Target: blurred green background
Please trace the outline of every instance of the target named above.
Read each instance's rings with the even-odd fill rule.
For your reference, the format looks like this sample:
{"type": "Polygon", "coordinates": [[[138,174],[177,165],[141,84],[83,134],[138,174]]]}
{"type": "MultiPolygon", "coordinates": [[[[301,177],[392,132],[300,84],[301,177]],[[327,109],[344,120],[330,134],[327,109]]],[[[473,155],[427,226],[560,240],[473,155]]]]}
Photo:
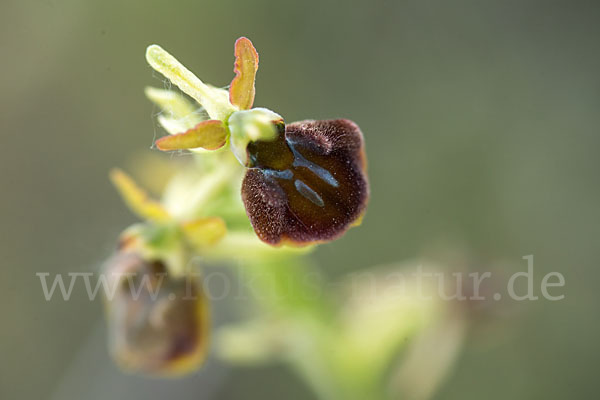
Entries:
{"type": "Polygon", "coordinates": [[[599,282],[600,186],[598,181],[600,140],[600,5],[597,1],[511,0],[313,1],[157,1],[3,0],[0,4],[0,115],[2,142],[0,147],[2,235],[0,250],[4,274],[0,282],[0,399],[80,398],[309,399],[314,397],[290,372],[277,366],[252,370],[228,369],[215,363],[183,381],[165,382],[121,375],[106,356],[100,301],[88,302],[83,290],[76,289],[73,301],[45,301],[35,272],[95,271],[112,250],[119,231],[135,220],[122,204],[106,177],[111,166],[130,166],[131,155],[150,150],[155,135],[163,135],[152,115],[157,111],[142,95],[144,85],[165,85],[144,61],[146,45],[159,43],[207,82],[226,86],[233,76],[233,41],[242,34],[252,39],[261,56],[255,105],[270,107],[289,120],[347,117],[357,122],[365,133],[373,195],[363,227],[318,250],[313,256],[329,277],[378,264],[418,257],[437,245],[467,249],[470,269],[483,270],[500,259],[516,271],[524,269],[523,255],[535,255],[536,286],[545,272],[560,271],[566,278],[565,301],[518,303],[497,325],[503,329],[473,334],[435,399],[588,399],[596,396],[598,364],[600,360],[599,282]]]}

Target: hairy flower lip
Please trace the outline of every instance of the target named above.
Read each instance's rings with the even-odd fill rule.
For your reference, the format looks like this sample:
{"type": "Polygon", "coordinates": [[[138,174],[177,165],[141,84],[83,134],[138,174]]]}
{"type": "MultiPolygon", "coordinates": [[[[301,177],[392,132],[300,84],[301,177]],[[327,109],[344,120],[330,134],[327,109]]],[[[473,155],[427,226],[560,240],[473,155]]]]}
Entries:
{"type": "Polygon", "coordinates": [[[309,120],[288,124],[277,140],[270,142],[253,142],[248,147],[250,165],[242,185],[242,198],[249,218],[255,231],[261,240],[272,245],[288,244],[303,245],[325,242],[338,238],[364,214],[369,195],[369,186],[365,171],[366,161],[362,132],[354,122],[344,119],[319,121],[309,120]]]}

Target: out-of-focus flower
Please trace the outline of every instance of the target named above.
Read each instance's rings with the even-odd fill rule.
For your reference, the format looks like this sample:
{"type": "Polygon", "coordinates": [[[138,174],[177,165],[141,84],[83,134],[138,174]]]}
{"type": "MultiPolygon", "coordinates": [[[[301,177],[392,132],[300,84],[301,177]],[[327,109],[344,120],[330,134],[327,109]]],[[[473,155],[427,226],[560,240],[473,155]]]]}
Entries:
{"type": "Polygon", "coordinates": [[[431,398],[452,366],[464,342],[467,329],[467,312],[460,304],[443,300],[440,296],[437,280],[421,278],[445,271],[444,267],[430,262],[411,261],[387,266],[371,268],[348,277],[344,284],[344,304],[341,315],[340,335],[336,348],[338,361],[347,374],[374,386],[391,398],[403,398],[411,400],[425,400],[431,398]]]}
{"type": "Polygon", "coordinates": [[[125,370],[152,375],[175,375],[185,373],[198,367],[203,361],[207,353],[210,322],[208,304],[199,279],[191,276],[174,277],[161,260],[146,260],[134,251],[123,250],[107,261],[104,273],[107,274],[110,286],[116,289],[106,300],[106,311],[108,326],[110,351],[119,365],[125,370]]]}

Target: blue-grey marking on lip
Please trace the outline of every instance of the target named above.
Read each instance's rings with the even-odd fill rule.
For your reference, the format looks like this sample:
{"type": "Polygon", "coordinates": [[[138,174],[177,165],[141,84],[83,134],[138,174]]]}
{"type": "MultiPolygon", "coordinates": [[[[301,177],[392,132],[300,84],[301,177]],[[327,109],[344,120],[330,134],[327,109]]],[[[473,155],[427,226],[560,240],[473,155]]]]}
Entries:
{"type": "Polygon", "coordinates": [[[313,163],[304,158],[295,148],[293,143],[290,141],[288,141],[289,146],[293,153],[294,157],[293,166],[297,166],[306,167],[321,179],[330,185],[337,188],[340,184],[338,182],[328,170],[313,163]]]}
{"type": "Polygon", "coordinates": [[[324,202],[322,198],[310,187],[300,180],[295,180],[294,184],[298,192],[303,196],[313,203],[320,207],[324,207],[324,202]]]}
{"type": "Polygon", "coordinates": [[[269,169],[266,169],[262,171],[265,175],[277,178],[289,180],[293,178],[293,174],[291,170],[288,169],[286,170],[281,171],[269,169]]]}

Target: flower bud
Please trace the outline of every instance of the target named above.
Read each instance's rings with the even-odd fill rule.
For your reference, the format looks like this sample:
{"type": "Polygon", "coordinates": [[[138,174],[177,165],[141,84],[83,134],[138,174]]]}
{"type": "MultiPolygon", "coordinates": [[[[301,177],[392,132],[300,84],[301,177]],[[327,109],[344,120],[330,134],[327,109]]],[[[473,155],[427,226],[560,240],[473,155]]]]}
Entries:
{"type": "Polygon", "coordinates": [[[106,300],[110,351],[117,362],[124,370],[151,375],[175,375],[185,373],[198,367],[204,360],[208,343],[208,313],[207,300],[204,295],[200,281],[190,276],[174,278],[161,260],[144,260],[138,253],[131,251],[119,252],[107,262],[105,271],[108,277],[109,287],[115,289],[106,300]]]}

